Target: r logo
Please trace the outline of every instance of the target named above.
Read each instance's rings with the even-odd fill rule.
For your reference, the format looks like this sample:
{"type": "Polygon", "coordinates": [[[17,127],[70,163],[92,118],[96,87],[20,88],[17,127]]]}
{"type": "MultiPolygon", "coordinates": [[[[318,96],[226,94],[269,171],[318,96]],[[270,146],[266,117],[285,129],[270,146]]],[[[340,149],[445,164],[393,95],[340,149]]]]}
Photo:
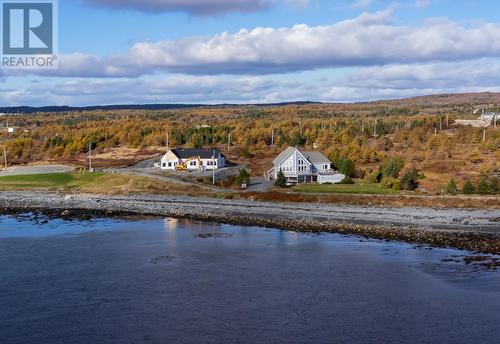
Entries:
{"type": "Polygon", "coordinates": [[[3,37],[3,55],[46,55],[54,53],[54,17],[53,4],[51,1],[41,2],[26,2],[4,1],[2,10],[3,16],[2,21],[3,37]]]}

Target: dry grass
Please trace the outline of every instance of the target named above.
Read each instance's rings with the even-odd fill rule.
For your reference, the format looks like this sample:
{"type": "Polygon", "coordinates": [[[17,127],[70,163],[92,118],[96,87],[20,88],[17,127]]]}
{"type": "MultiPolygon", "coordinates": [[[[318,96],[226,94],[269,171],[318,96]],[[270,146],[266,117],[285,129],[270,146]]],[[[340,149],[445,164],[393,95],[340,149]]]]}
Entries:
{"type": "Polygon", "coordinates": [[[432,196],[410,195],[366,195],[344,194],[318,195],[311,195],[272,191],[265,193],[238,193],[235,197],[254,200],[263,201],[294,202],[313,203],[329,203],[361,205],[397,207],[413,206],[418,207],[441,208],[461,208],[500,209],[500,197],[482,197],[478,196],[472,197],[450,196],[432,196]]]}
{"type": "Polygon", "coordinates": [[[87,173],[83,174],[77,173],[55,173],[51,174],[30,175],[1,177],[0,180],[0,190],[10,191],[15,190],[39,190],[75,192],[109,195],[152,194],[184,195],[197,196],[210,196],[215,197],[217,195],[206,188],[194,188],[190,186],[168,183],[148,178],[123,174],[97,173],[87,173]]]}

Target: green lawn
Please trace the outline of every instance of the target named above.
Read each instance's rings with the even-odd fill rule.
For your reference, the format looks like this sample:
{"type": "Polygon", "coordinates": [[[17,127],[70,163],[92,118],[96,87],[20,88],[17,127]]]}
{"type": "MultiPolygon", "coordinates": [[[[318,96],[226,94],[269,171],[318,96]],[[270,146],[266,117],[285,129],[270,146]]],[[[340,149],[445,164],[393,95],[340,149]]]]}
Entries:
{"type": "Polygon", "coordinates": [[[352,194],[400,194],[400,191],[395,191],[391,189],[386,189],[382,188],[380,184],[368,184],[360,182],[355,182],[357,183],[349,185],[347,184],[333,184],[335,185],[327,184],[302,184],[291,187],[294,192],[308,193],[329,193],[352,194]]]}
{"type": "Polygon", "coordinates": [[[18,188],[22,189],[39,188],[57,189],[62,188],[74,188],[108,182],[110,181],[109,174],[103,173],[87,173],[83,174],[75,173],[53,173],[49,174],[25,175],[0,177],[0,188],[5,189],[9,189],[18,188]]]}

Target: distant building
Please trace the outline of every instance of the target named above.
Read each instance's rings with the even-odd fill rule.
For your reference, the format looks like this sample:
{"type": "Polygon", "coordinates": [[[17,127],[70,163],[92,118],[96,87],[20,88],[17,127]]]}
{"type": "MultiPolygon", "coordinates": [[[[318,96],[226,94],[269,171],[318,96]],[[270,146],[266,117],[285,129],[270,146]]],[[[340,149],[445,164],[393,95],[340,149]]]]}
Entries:
{"type": "Polygon", "coordinates": [[[499,114],[495,112],[487,112],[483,114],[482,114],[479,119],[484,121],[487,122],[492,122],[496,119],[498,121],[500,117],[500,114],[499,114]]]}
{"type": "Polygon", "coordinates": [[[284,174],[287,182],[293,184],[297,183],[316,182],[323,184],[326,183],[340,183],[345,177],[344,175],[335,173],[334,167],[331,161],[321,153],[316,151],[304,151],[294,147],[289,147],[278,155],[278,157],[273,161],[274,166],[267,174],[268,179],[276,179],[281,170],[284,174]]]}
{"type": "Polygon", "coordinates": [[[7,130],[8,133],[13,133],[17,132],[18,128],[14,127],[8,127],[7,130]]]}
{"type": "Polygon", "coordinates": [[[219,149],[187,149],[180,148],[176,149],[171,149],[161,158],[160,169],[163,170],[185,170],[192,171],[197,170],[201,171],[218,169],[225,166],[225,159],[219,149]]]}

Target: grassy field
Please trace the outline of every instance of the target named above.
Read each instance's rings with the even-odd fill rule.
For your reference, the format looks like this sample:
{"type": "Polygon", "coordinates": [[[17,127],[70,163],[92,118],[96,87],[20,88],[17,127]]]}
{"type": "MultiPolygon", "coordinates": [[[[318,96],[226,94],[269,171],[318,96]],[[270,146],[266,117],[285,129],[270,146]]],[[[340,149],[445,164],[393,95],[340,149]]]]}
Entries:
{"type": "Polygon", "coordinates": [[[25,175],[0,177],[0,190],[35,190],[68,191],[102,194],[125,194],[140,193],[163,194],[184,194],[189,195],[196,191],[196,195],[211,195],[205,190],[192,190],[193,188],[182,185],[172,184],[148,178],[123,174],[99,173],[53,173],[51,174],[25,175]]]}
{"type": "Polygon", "coordinates": [[[400,191],[395,191],[391,189],[385,189],[379,184],[368,184],[360,182],[356,182],[355,184],[334,184],[336,185],[328,184],[303,184],[292,187],[293,192],[308,193],[327,193],[350,194],[380,194],[397,195],[401,193],[400,191]]]}

